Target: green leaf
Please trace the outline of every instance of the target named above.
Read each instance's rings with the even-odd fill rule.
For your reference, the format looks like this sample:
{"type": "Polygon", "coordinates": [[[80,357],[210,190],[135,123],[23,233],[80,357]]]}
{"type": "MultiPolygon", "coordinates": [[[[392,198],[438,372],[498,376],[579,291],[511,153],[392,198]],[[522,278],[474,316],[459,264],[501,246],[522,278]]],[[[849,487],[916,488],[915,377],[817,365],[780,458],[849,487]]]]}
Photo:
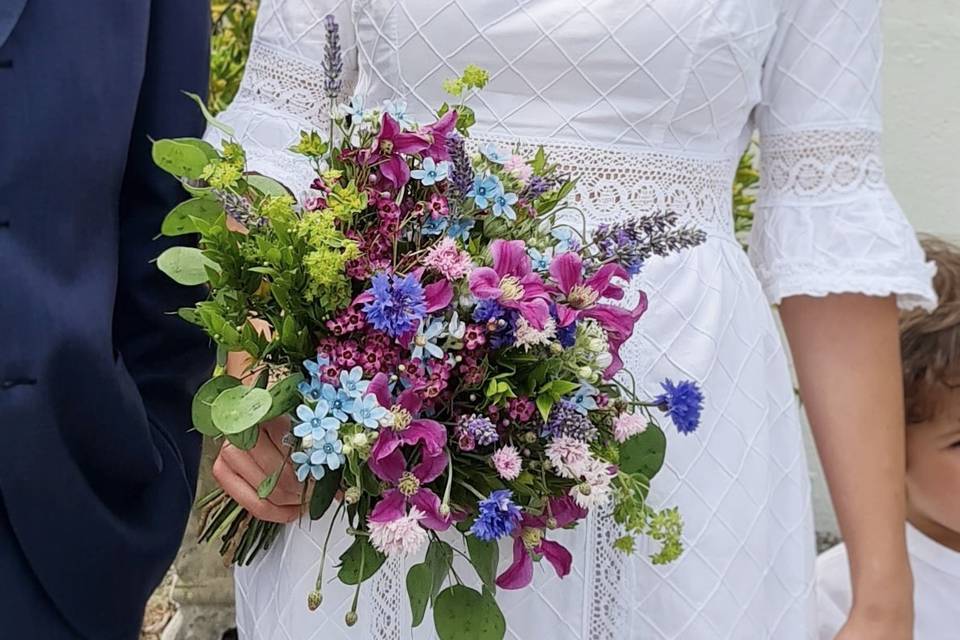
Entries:
{"type": "Polygon", "coordinates": [[[323,517],[329,507],[332,503],[339,488],[342,474],[342,469],[338,469],[334,471],[327,471],[322,478],[315,483],[309,506],[309,512],[311,520],[317,520],[323,517]]]}
{"type": "Polygon", "coordinates": [[[177,314],[180,318],[192,324],[203,326],[199,314],[195,308],[191,307],[183,307],[178,309],[177,314]]]}
{"type": "Polygon", "coordinates": [[[223,391],[240,385],[241,381],[231,376],[224,375],[213,378],[204,383],[195,394],[192,404],[192,419],[195,428],[204,435],[213,437],[221,435],[220,430],[214,425],[211,414],[211,409],[215,400],[223,391]]]}
{"type": "Polygon", "coordinates": [[[406,576],[406,585],[412,613],[412,624],[414,628],[420,625],[424,617],[431,594],[431,576],[430,569],[424,562],[411,567],[406,576]]]}
{"type": "Polygon", "coordinates": [[[273,491],[277,484],[280,476],[282,468],[265,477],[258,487],[257,492],[259,499],[267,499],[273,491]]]}
{"type": "Polygon", "coordinates": [[[563,396],[573,392],[579,388],[581,384],[565,380],[558,379],[550,382],[541,390],[541,393],[549,392],[555,395],[563,396]]]}
{"type": "Polygon", "coordinates": [[[544,421],[548,421],[550,412],[555,402],[554,398],[549,393],[544,395],[539,395],[536,399],[536,404],[544,421]]]}
{"type": "Polygon", "coordinates": [[[179,178],[186,178],[192,180],[198,180],[201,176],[203,170],[208,163],[207,155],[199,148],[191,144],[175,140],[165,139],[154,141],[152,149],[152,157],[155,164],[165,171],[179,178]]]}
{"type": "Polygon", "coordinates": [[[256,189],[265,195],[278,197],[291,195],[288,189],[281,183],[274,179],[258,174],[249,174],[244,177],[250,186],[256,189]]]}
{"type": "Polygon", "coordinates": [[[504,616],[494,599],[462,585],[454,585],[441,592],[436,599],[433,611],[435,628],[440,640],[501,640],[505,637],[506,626],[504,616]]]}
{"type": "Polygon", "coordinates": [[[297,386],[305,380],[301,373],[295,373],[274,384],[269,390],[273,400],[271,408],[263,421],[274,419],[291,411],[300,404],[302,398],[297,386]]]}
{"type": "Polygon", "coordinates": [[[259,427],[254,427],[237,434],[226,434],[226,439],[234,446],[242,450],[250,450],[255,446],[259,438],[260,431],[259,427]]]}
{"type": "Polygon", "coordinates": [[[453,549],[448,543],[436,540],[431,541],[426,554],[424,563],[429,567],[431,575],[431,602],[436,596],[440,591],[449,571],[453,556],[453,549]]]}
{"type": "Polygon", "coordinates": [[[213,403],[211,414],[214,425],[225,434],[238,434],[259,424],[271,409],[272,397],[267,390],[254,387],[238,386],[223,391],[213,403]]]}
{"type": "Polygon", "coordinates": [[[641,473],[651,480],[661,468],[664,461],[666,445],[666,438],[662,430],[656,425],[651,423],[644,432],[631,438],[620,446],[620,469],[627,474],[641,473]]]}
{"type": "Polygon", "coordinates": [[[465,538],[469,556],[471,563],[487,589],[494,593],[496,588],[495,582],[499,557],[499,548],[496,542],[486,542],[472,535],[467,535],[465,538]]]}
{"type": "Polygon", "coordinates": [[[161,234],[170,237],[185,235],[199,232],[193,218],[214,222],[223,212],[223,207],[218,201],[208,198],[194,198],[177,205],[165,218],[161,227],[161,234]]]}
{"type": "Polygon", "coordinates": [[[208,109],[204,100],[199,95],[184,91],[183,93],[197,104],[201,110],[205,119],[209,125],[219,130],[232,139],[235,135],[234,130],[230,127],[216,120],[208,109]]]}
{"type": "Polygon", "coordinates": [[[346,585],[356,585],[370,578],[379,570],[386,558],[374,548],[366,536],[356,536],[354,542],[340,557],[340,568],[338,574],[339,579],[346,585]],[[363,573],[361,577],[360,568],[363,563],[363,573]]]}
{"type": "Polygon", "coordinates": [[[201,250],[193,247],[174,246],[169,248],[160,255],[157,260],[157,265],[159,269],[177,283],[186,286],[193,286],[208,282],[207,265],[216,268],[216,264],[204,256],[201,250]]]}

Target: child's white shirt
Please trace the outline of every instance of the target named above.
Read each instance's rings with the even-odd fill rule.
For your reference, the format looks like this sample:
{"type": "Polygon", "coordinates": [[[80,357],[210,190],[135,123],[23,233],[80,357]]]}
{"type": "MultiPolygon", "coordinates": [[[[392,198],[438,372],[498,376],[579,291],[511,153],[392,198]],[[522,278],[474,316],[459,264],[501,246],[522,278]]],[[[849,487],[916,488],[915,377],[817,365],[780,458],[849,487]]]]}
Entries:
{"type": "MultiPolygon", "coordinates": [[[[929,538],[908,524],[907,529],[907,543],[915,586],[915,640],[951,640],[960,638],[960,553],[943,546],[929,538]]],[[[817,594],[820,640],[833,640],[845,622],[851,606],[851,587],[846,546],[841,544],[823,553],[817,560],[817,594]]]]}

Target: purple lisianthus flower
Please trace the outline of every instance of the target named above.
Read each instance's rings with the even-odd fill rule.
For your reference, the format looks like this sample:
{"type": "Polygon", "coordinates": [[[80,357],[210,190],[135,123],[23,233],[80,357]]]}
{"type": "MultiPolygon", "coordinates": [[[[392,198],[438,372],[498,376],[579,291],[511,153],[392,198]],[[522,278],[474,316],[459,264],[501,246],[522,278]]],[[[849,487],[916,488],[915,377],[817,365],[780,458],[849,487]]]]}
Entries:
{"type": "Polygon", "coordinates": [[[512,491],[504,489],[493,491],[488,498],[479,501],[478,506],[479,514],[470,528],[471,533],[481,540],[488,542],[494,541],[512,534],[517,528],[522,518],[521,508],[512,501],[512,491]]]}
{"type": "Polygon", "coordinates": [[[699,425],[704,397],[697,384],[691,381],[682,381],[675,385],[669,378],[660,384],[665,393],[657,397],[654,401],[664,412],[668,414],[680,433],[687,435],[695,431],[699,425]]]}
{"type": "Polygon", "coordinates": [[[381,273],[372,277],[372,298],[363,308],[367,320],[375,329],[395,338],[415,329],[417,323],[423,319],[427,313],[424,289],[413,273],[403,277],[381,273]]]}

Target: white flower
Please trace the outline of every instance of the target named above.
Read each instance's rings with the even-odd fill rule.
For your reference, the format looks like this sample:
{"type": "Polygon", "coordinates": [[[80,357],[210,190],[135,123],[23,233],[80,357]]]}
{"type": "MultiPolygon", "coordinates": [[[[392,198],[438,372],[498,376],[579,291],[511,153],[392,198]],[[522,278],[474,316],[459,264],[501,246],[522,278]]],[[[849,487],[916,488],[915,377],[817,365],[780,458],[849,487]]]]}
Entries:
{"type": "Polygon", "coordinates": [[[570,491],[570,495],[581,508],[590,509],[606,505],[610,500],[612,491],[611,486],[612,477],[609,466],[604,462],[591,457],[583,466],[581,470],[581,483],[573,487],[570,491]]]}
{"type": "Polygon", "coordinates": [[[556,323],[552,318],[548,319],[542,330],[537,330],[523,318],[519,317],[516,322],[515,335],[515,345],[523,347],[526,352],[530,347],[539,345],[546,346],[556,337],[556,323]]]}
{"type": "Polygon", "coordinates": [[[408,514],[390,522],[383,523],[369,522],[370,542],[377,550],[389,557],[400,557],[416,554],[428,541],[428,534],[419,523],[425,514],[413,506],[408,514]]]}
{"type": "Polygon", "coordinates": [[[571,479],[580,478],[583,474],[587,464],[591,459],[587,443],[568,436],[562,436],[552,440],[546,447],[545,452],[558,476],[571,479]]]}

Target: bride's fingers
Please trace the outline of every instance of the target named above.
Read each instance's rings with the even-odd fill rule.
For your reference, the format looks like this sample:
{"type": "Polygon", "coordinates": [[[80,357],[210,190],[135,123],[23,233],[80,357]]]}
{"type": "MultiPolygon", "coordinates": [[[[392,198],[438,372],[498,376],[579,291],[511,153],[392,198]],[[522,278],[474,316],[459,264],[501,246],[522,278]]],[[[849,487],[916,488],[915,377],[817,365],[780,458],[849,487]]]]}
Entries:
{"type": "MultiPolygon", "coordinates": [[[[268,437],[260,440],[269,440],[280,456],[289,456],[291,449],[288,445],[284,444],[284,439],[290,432],[290,418],[283,417],[264,423],[262,430],[268,437]]],[[[278,487],[286,492],[302,496],[305,487],[296,477],[293,464],[288,460],[278,482],[278,487]]]]}
{"type": "Polygon", "coordinates": [[[287,523],[296,520],[300,514],[300,506],[279,506],[267,500],[260,499],[256,491],[248,482],[233,470],[221,454],[214,463],[212,471],[214,477],[224,490],[253,516],[261,520],[279,523],[287,523]]]}
{"type": "MultiPolygon", "coordinates": [[[[273,473],[283,465],[283,459],[279,452],[274,452],[265,451],[263,446],[258,444],[259,450],[256,448],[248,452],[227,444],[221,450],[219,458],[236,474],[244,480],[256,491],[269,473],[273,473]]],[[[296,489],[292,490],[278,482],[269,496],[267,500],[279,506],[299,505],[300,501],[300,494],[296,489]]],[[[272,447],[272,443],[267,442],[267,447],[272,447]]]]}

